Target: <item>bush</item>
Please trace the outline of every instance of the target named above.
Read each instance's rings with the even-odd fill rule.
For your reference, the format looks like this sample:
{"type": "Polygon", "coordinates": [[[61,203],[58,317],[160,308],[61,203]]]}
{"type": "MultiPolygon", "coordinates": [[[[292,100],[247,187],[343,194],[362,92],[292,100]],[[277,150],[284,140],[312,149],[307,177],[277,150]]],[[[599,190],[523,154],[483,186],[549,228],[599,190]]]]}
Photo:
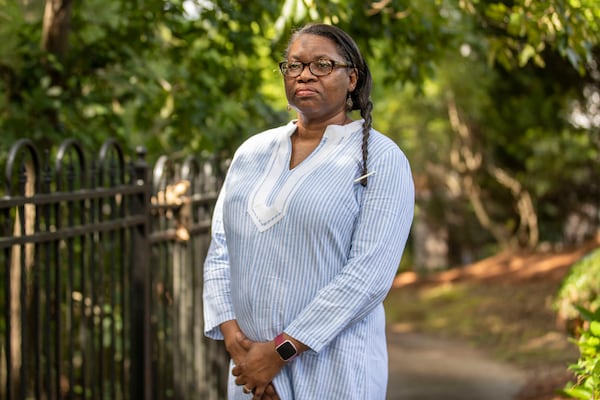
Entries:
{"type": "Polygon", "coordinates": [[[577,335],[579,330],[581,330],[583,322],[579,307],[593,311],[600,309],[600,248],[597,248],[588,254],[572,266],[570,271],[563,281],[561,286],[558,292],[554,306],[557,311],[558,320],[563,322],[567,326],[570,333],[577,335]]]}
{"type": "Polygon", "coordinates": [[[575,381],[567,384],[560,393],[571,398],[582,399],[600,399],[600,248],[593,251],[572,266],[570,271],[559,289],[555,303],[559,319],[565,321],[576,322],[575,324],[571,323],[571,331],[577,338],[573,340],[579,348],[580,356],[576,363],[570,364],[569,369],[575,374],[575,381]]]}
{"type": "Polygon", "coordinates": [[[579,308],[580,313],[585,320],[590,323],[584,325],[584,328],[579,338],[576,342],[580,351],[580,356],[577,362],[569,366],[569,369],[575,373],[576,382],[569,382],[562,391],[562,394],[578,399],[600,399],[600,310],[593,313],[583,308],[579,308]]]}

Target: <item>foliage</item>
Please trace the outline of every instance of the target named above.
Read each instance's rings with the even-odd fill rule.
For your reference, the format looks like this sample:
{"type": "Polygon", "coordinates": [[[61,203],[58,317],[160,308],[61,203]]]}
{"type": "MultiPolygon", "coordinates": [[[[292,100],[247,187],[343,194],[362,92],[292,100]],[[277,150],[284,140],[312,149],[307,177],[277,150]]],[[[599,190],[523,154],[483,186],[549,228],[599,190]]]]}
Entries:
{"type": "Polygon", "coordinates": [[[595,178],[600,158],[600,132],[575,126],[564,115],[569,113],[567,104],[579,102],[587,84],[567,62],[556,55],[547,55],[548,63],[544,69],[530,64],[516,72],[482,62],[486,55],[479,47],[467,46],[461,53],[451,48],[444,57],[444,67],[437,70],[436,79],[427,80],[419,97],[412,85],[402,88],[400,84],[390,85],[376,93],[375,119],[381,128],[397,140],[409,155],[421,194],[418,205],[422,214],[446,225],[449,237],[454,241],[452,248],[459,251],[450,263],[463,264],[465,260],[484,257],[489,254],[486,246],[491,240],[489,234],[484,234],[468,199],[469,191],[462,186],[461,174],[452,164],[451,154],[461,140],[451,125],[448,117],[450,101],[455,104],[464,123],[471,133],[470,152],[481,156],[481,167],[473,172],[475,181],[480,185],[483,199],[491,218],[513,235],[519,230],[518,201],[505,186],[500,185],[489,171],[499,167],[515,178],[532,197],[539,220],[540,240],[553,242],[565,239],[565,220],[569,213],[584,209],[586,203],[595,204],[600,188],[595,178]]]}
{"type": "Polygon", "coordinates": [[[451,100],[475,138],[470,149],[483,157],[482,168],[472,173],[491,220],[509,234],[517,234],[522,223],[516,211],[519,201],[488,172],[497,167],[516,180],[531,197],[544,240],[562,240],[565,210],[578,210],[596,199],[600,187],[594,178],[600,158],[600,123],[596,123],[600,49],[599,12],[594,0],[513,1],[469,0],[406,0],[317,2],[305,0],[272,1],[128,0],[73,2],[67,53],[61,56],[41,48],[44,0],[0,1],[0,130],[4,139],[0,145],[0,159],[5,156],[7,146],[24,135],[44,149],[70,136],[92,149],[111,135],[128,147],[146,145],[151,159],[162,153],[211,152],[228,156],[247,136],[290,119],[275,63],[280,59],[291,30],[309,21],[331,22],[350,32],[364,51],[376,77],[373,96],[376,127],[399,142],[411,160],[420,192],[432,192],[431,201],[420,203],[422,213],[438,224],[449,224],[454,248],[471,248],[473,258],[493,240],[476,218],[468,190],[452,191],[461,177],[449,157],[458,140],[447,114],[451,100]],[[575,110],[580,118],[574,122],[575,110]]]}
{"type": "Polygon", "coordinates": [[[600,35],[600,11],[595,0],[574,0],[542,1],[518,0],[511,2],[505,2],[478,0],[462,0],[461,4],[463,9],[474,16],[488,31],[489,59],[499,63],[508,69],[524,66],[531,62],[541,67],[546,65],[544,53],[548,50],[554,50],[569,61],[573,68],[583,74],[593,57],[593,48],[597,46],[600,35]]]}
{"type": "Polygon", "coordinates": [[[580,309],[582,307],[589,310],[600,310],[600,248],[597,248],[584,257],[572,266],[568,274],[563,281],[557,293],[554,303],[554,307],[557,311],[559,318],[566,320],[571,320],[575,319],[581,315],[580,309]]]}
{"type": "Polygon", "coordinates": [[[95,146],[110,135],[129,145],[145,144],[151,153],[208,150],[221,151],[233,147],[248,132],[253,132],[282,120],[282,114],[273,110],[258,91],[265,66],[259,53],[265,45],[257,46],[262,39],[256,25],[239,20],[220,20],[208,12],[205,19],[193,19],[186,17],[181,1],[145,0],[141,9],[136,2],[124,1],[105,2],[98,0],[74,3],[68,54],[62,60],[44,51],[39,46],[44,1],[31,1],[27,11],[17,2],[8,2],[0,16],[8,37],[11,32],[19,33],[0,50],[0,69],[4,74],[1,83],[4,94],[0,125],[7,144],[25,134],[43,147],[69,136],[76,136],[89,146],[95,146]]]}
{"type": "Polygon", "coordinates": [[[573,371],[576,379],[575,383],[569,382],[563,390],[562,393],[572,398],[583,399],[596,399],[600,397],[600,308],[593,312],[582,307],[577,307],[582,316],[589,322],[576,342],[580,352],[580,356],[577,362],[569,366],[569,369],[573,371]]]}
{"type": "Polygon", "coordinates": [[[597,398],[600,394],[600,248],[597,248],[572,266],[570,271],[563,281],[556,298],[555,304],[559,317],[566,319],[582,319],[574,334],[579,337],[575,341],[581,353],[576,363],[569,364],[569,369],[575,373],[576,383],[568,382],[562,393],[572,398],[584,399],[597,398]]]}
{"type": "Polygon", "coordinates": [[[3,47],[0,51],[2,101],[0,127],[8,144],[25,134],[43,147],[74,135],[91,148],[112,135],[128,145],[145,144],[151,153],[181,151],[201,151],[230,152],[250,134],[282,122],[288,118],[275,65],[283,52],[290,30],[306,21],[323,20],[336,23],[354,34],[367,53],[391,67],[386,79],[419,82],[430,74],[437,47],[433,40],[443,41],[449,34],[443,32],[444,19],[439,16],[435,2],[406,4],[406,16],[388,6],[377,10],[368,3],[353,1],[313,4],[301,1],[276,2],[272,1],[243,2],[222,0],[213,2],[146,0],[137,8],[138,2],[93,0],[82,3],[74,3],[67,55],[63,59],[40,48],[40,41],[44,1],[12,2],[0,0],[4,7],[1,15],[3,47]]]}

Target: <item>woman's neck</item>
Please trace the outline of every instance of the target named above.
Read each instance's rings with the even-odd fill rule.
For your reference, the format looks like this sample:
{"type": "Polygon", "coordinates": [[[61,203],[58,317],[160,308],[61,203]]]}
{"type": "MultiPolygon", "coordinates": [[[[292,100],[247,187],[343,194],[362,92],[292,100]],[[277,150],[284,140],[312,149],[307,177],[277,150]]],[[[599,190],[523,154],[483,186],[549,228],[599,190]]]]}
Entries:
{"type": "Polygon", "coordinates": [[[353,121],[346,113],[341,113],[324,120],[314,120],[303,118],[300,114],[296,126],[297,124],[297,129],[295,133],[298,137],[306,139],[312,139],[321,138],[329,125],[345,125],[353,121]]]}

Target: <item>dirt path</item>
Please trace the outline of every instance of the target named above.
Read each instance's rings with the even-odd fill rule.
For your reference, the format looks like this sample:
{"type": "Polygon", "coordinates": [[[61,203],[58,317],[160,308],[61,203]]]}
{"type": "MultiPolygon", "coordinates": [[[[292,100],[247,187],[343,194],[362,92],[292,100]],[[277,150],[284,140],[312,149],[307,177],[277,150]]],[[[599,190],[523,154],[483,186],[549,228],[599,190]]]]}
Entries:
{"type": "Polygon", "coordinates": [[[388,335],[389,360],[390,364],[387,400],[512,400],[525,382],[525,374],[511,366],[491,360],[467,345],[456,341],[435,339],[420,334],[399,332],[390,327],[388,335]]]}

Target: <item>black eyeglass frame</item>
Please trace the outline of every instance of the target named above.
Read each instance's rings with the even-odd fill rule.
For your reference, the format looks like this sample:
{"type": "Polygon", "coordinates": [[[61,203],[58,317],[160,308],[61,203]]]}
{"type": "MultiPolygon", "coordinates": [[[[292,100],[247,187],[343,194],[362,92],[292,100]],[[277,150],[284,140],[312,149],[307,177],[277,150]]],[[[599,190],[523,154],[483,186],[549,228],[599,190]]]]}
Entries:
{"type": "Polygon", "coordinates": [[[313,75],[318,77],[327,76],[331,74],[335,68],[355,68],[354,65],[329,59],[319,59],[308,62],[294,61],[291,62],[287,61],[283,61],[279,63],[279,69],[284,77],[294,78],[300,76],[306,67],[308,65],[309,70],[313,75]],[[313,66],[317,63],[322,62],[326,61],[331,64],[331,69],[326,73],[322,73],[313,71],[313,66]],[[301,64],[302,68],[298,70],[297,75],[290,75],[288,65],[291,64],[301,64]]]}

